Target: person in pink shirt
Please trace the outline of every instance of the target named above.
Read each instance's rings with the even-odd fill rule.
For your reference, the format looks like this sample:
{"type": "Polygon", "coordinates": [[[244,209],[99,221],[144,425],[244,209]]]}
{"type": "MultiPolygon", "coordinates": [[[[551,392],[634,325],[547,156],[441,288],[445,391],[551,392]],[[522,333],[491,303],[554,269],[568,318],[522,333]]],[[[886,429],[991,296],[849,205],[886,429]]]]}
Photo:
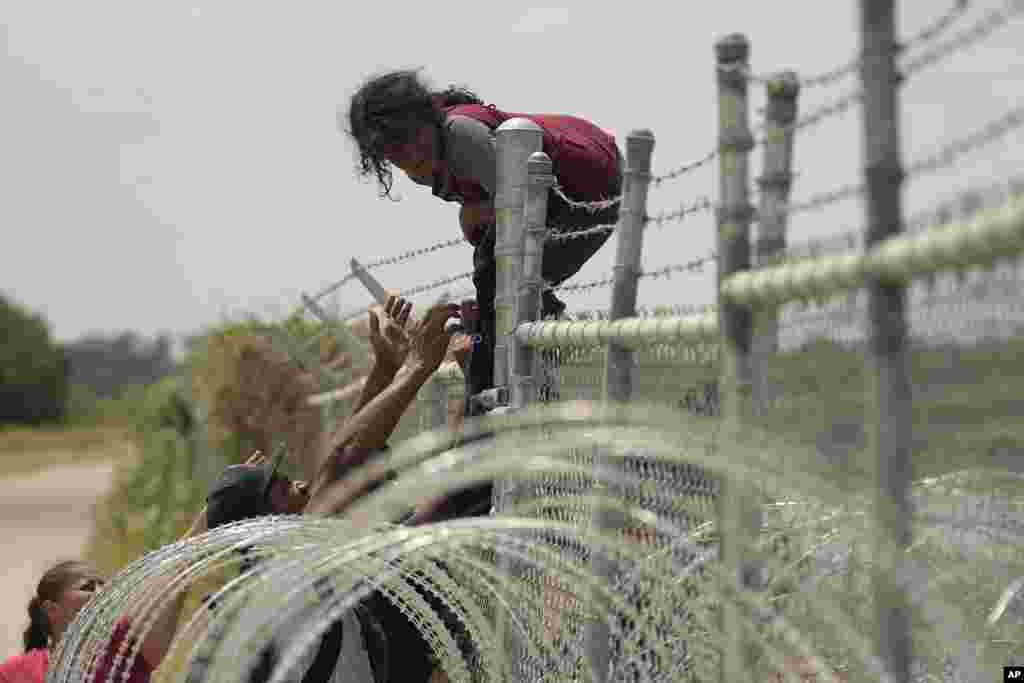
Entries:
{"type": "MultiPolygon", "coordinates": [[[[60,561],[44,573],[28,606],[29,624],[23,635],[25,652],[9,658],[0,664],[0,683],[45,683],[50,661],[50,652],[57,644],[79,612],[105,584],[105,579],[88,563],[77,560],[60,561]]],[[[117,680],[126,683],[148,683],[151,675],[168,651],[176,630],[185,597],[184,591],[177,599],[171,601],[157,620],[139,649],[139,655],[130,660],[125,656],[114,671],[115,658],[119,651],[128,652],[128,648],[121,649],[131,627],[131,619],[127,616],[118,622],[95,666],[92,683],[117,680]],[[127,667],[127,678],[123,679],[127,667]]],[[[206,513],[205,508],[185,536],[199,535],[206,530],[206,513]]]]}

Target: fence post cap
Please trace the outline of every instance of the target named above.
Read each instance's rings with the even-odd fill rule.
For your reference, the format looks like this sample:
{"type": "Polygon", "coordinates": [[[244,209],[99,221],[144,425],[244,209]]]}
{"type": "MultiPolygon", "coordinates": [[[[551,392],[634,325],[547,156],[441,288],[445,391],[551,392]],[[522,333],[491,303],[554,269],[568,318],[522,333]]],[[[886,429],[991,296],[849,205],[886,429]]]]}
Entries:
{"type": "Polygon", "coordinates": [[[552,162],[549,156],[542,151],[538,151],[531,154],[528,161],[528,165],[529,173],[534,174],[542,174],[549,173],[552,166],[552,162]]]}
{"type": "Polygon", "coordinates": [[[749,55],[750,45],[749,41],[745,35],[738,33],[733,33],[720,38],[715,44],[715,50],[718,62],[724,62],[745,61],[749,55]]]}
{"type": "Polygon", "coordinates": [[[627,135],[627,139],[648,139],[653,141],[655,137],[653,132],[649,129],[645,128],[631,130],[627,135]]]}
{"type": "Polygon", "coordinates": [[[800,88],[800,82],[798,74],[794,71],[787,70],[775,74],[770,78],[766,84],[767,93],[769,97],[787,98],[794,98],[798,95],[800,88]]]}
{"type": "Polygon", "coordinates": [[[498,127],[497,132],[525,130],[526,131],[542,131],[540,126],[532,120],[522,117],[508,119],[498,127]]]}

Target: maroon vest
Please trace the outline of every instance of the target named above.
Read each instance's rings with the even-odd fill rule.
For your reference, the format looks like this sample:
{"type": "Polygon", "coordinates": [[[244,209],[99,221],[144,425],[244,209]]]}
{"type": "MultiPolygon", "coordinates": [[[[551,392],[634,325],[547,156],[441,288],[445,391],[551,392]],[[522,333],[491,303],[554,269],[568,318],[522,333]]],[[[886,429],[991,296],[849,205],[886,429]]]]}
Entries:
{"type": "MultiPolygon", "coordinates": [[[[543,150],[552,160],[554,174],[564,194],[577,201],[596,201],[608,198],[618,193],[618,154],[614,138],[602,129],[583,119],[567,115],[506,113],[490,105],[460,105],[445,108],[444,112],[450,116],[465,116],[481,122],[493,131],[506,121],[513,118],[528,118],[543,129],[543,150]]],[[[485,189],[472,179],[455,177],[449,173],[448,182],[435,183],[435,194],[448,201],[475,202],[484,200],[487,196],[485,189]],[[447,188],[439,192],[437,188],[447,188]]]]}

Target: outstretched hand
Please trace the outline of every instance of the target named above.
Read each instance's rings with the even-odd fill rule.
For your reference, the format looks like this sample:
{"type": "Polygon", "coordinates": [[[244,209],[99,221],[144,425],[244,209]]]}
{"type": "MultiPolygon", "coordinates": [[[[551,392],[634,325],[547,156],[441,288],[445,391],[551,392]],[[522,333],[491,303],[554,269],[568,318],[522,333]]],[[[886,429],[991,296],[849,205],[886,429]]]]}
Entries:
{"type": "Polygon", "coordinates": [[[406,365],[410,369],[427,373],[434,373],[443,361],[449,349],[451,334],[446,328],[446,323],[451,319],[459,316],[459,306],[455,304],[439,304],[432,307],[423,320],[415,325],[412,331],[406,365]]]}
{"type": "Polygon", "coordinates": [[[396,370],[404,364],[409,352],[410,336],[407,330],[412,304],[402,297],[391,295],[385,303],[383,315],[379,316],[374,312],[370,311],[370,331],[369,340],[378,365],[385,368],[396,370]]]}

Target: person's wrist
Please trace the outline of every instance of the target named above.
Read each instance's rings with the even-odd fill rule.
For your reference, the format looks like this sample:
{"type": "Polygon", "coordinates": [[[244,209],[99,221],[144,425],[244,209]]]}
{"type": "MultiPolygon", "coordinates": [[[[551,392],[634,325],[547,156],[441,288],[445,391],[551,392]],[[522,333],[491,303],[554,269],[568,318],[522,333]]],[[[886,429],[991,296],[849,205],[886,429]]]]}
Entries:
{"type": "Polygon", "coordinates": [[[436,369],[421,359],[416,358],[412,359],[408,359],[399,372],[399,376],[404,379],[415,381],[423,382],[430,378],[436,369]]]}

